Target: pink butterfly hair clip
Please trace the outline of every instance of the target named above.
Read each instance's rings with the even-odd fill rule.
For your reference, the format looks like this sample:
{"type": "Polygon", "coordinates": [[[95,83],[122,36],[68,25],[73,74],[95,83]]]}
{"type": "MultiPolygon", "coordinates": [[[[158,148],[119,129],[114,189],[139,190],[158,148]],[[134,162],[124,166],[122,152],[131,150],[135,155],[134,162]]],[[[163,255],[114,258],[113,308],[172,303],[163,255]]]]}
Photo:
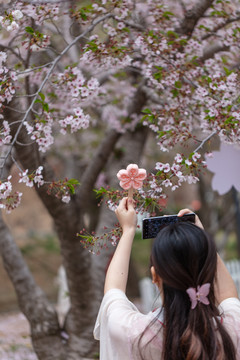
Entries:
{"type": "Polygon", "coordinates": [[[191,309],[194,309],[197,305],[198,302],[200,302],[206,305],[209,305],[209,301],[207,297],[209,293],[210,289],[210,283],[206,283],[201,286],[199,286],[198,285],[197,290],[194,288],[189,288],[185,291],[188,293],[191,303],[191,309]]]}
{"type": "Polygon", "coordinates": [[[132,197],[133,195],[133,189],[138,189],[142,187],[143,180],[147,177],[146,169],[138,168],[138,165],[134,164],[129,164],[126,169],[121,169],[117,174],[117,176],[120,181],[120,185],[124,190],[128,190],[128,197],[132,197]]]}

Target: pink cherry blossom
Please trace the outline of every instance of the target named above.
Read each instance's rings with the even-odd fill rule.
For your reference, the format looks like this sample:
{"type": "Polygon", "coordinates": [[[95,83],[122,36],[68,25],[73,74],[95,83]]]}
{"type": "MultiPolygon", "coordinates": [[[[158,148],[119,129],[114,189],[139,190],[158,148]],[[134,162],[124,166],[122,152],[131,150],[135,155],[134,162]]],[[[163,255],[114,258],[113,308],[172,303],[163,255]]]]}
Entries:
{"type": "Polygon", "coordinates": [[[192,157],[193,161],[197,162],[198,158],[199,160],[201,156],[201,154],[200,154],[196,152],[195,152],[192,157]]]}
{"type": "Polygon", "coordinates": [[[66,194],[68,195],[64,194],[66,195],[62,196],[62,200],[61,198],[62,202],[67,203],[69,203],[71,199],[70,196],[71,195],[66,194]]]}
{"type": "Polygon", "coordinates": [[[182,161],[182,157],[178,152],[175,157],[176,158],[174,158],[177,163],[181,163],[182,161]]]}
{"type": "Polygon", "coordinates": [[[134,164],[129,164],[126,169],[127,170],[124,169],[120,170],[117,174],[117,176],[120,181],[120,186],[125,190],[127,190],[131,188],[138,189],[142,187],[143,180],[146,179],[147,175],[146,170],[141,168],[138,168],[138,165],[134,164]]]}

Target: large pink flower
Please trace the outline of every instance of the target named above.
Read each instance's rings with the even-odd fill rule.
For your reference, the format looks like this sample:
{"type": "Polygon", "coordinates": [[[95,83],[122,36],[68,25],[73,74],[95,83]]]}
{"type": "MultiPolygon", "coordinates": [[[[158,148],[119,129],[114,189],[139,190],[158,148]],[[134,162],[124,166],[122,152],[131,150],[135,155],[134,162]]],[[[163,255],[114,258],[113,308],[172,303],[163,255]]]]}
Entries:
{"type": "Polygon", "coordinates": [[[138,189],[142,187],[142,183],[143,181],[147,176],[146,170],[141,168],[139,170],[138,165],[134,164],[129,164],[126,169],[127,170],[124,169],[120,170],[117,174],[117,176],[120,181],[120,186],[125,190],[127,190],[131,188],[138,189]]]}

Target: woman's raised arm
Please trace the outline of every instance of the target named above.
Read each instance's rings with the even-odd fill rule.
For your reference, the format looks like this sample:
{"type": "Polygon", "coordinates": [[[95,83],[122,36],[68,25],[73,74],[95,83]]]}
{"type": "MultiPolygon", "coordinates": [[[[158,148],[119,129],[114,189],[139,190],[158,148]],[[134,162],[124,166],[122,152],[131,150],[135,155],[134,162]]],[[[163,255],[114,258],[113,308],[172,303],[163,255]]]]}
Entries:
{"type": "Polygon", "coordinates": [[[135,234],[137,222],[137,216],[134,207],[134,202],[132,198],[126,198],[126,197],[121,200],[119,205],[116,211],[116,215],[122,228],[123,232],[114,254],[110,264],[108,268],[106,276],[104,289],[104,293],[113,288],[119,289],[125,292],[128,276],[130,256],[131,252],[132,244],[135,234]]]}

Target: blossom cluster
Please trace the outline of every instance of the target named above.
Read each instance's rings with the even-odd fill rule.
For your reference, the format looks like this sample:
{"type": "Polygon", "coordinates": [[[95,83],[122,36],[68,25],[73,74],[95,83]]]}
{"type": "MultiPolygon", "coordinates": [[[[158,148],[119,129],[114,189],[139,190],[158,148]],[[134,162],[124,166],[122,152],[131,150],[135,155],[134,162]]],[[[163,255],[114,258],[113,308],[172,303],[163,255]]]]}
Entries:
{"type": "Polygon", "coordinates": [[[24,124],[26,128],[27,132],[30,136],[31,140],[35,140],[39,147],[39,151],[46,152],[51,145],[52,145],[54,141],[54,137],[52,135],[52,131],[53,119],[50,113],[44,111],[43,113],[40,121],[37,121],[32,125],[25,121],[24,124]]]}
{"type": "Polygon", "coordinates": [[[69,179],[65,178],[67,179],[57,181],[53,181],[48,185],[48,189],[47,192],[50,196],[50,194],[54,194],[54,196],[60,199],[61,199],[61,201],[65,203],[69,203],[71,199],[71,195],[75,194],[75,192],[76,188],[79,184],[78,180],[74,179],[69,179]]]}
{"type": "Polygon", "coordinates": [[[71,133],[73,133],[81,129],[85,129],[88,128],[89,124],[89,120],[90,118],[88,114],[84,114],[82,109],[80,108],[76,108],[74,109],[73,110],[75,114],[76,115],[69,115],[64,119],[59,121],[59,125],[61,126],[61,130],[59,131],[63,134],[66,134],[68,128],[70,128],[71,133]]]}
{"type": "Polygon", "coordinates": [[[101,40],[97,34],[92,35],[87,43],[84,47],[84,51],[82,56],[80,60],[80,64],[86,64],[91,70],[97,67],[98,71],[111,70],[111,69],[115,71],[126,67],[131,65],[132,59],[128,53],[132,50],[129,46],[129,40],[126,35],[121,33],[121,41],[120,43],[113,38],[116,34],[112,29],[111,33],[108,24],[107,27],[109,33],[110,31],[110,39],[107,43],[101,40]]]}
{"type": "Polygon", "coordinates": [[[19,29],[19,25],[18,22],[21,18],[22,20],[23,15],[22,11],[21,11],[17,9],[6,13],[5,16],[0,16],[0,25],[9,32],[19,29]]]}
{"type": "Polygon", "coordinates": [[[12,81],[16,81],[16,72],[8,69],[7,67],[2,64],[6,62],[7,56],[6,52],[1,51],[0,54],[0,110],[2,106],[2,105],[6,100],[8,104],[11,100],[12,100],[15,93],[15,88],[12,81]]]}
{"type": "Polygon", "coordinates": [[[11,142],[12,136],[10,134],[10,128],[9,124],[5,119],[2,124],[2,128],[0,128],[0,146],[5,144],[9,144],[11,142]]]}
{"type": "MultiPolygon", "coordinates": [[[[140,123],[149,128],[156,135],[156,141],[162,152],[168,151],[177,145],[186,144],[188,140],[201,142],[204,133],[217,133],[221,140],[233,143],[239,143],[240,135],[240,118],[239,101],[240,77],[235,68],[238,59],[239,27],[239,5],[235,2],[214,1],[190,34],[179,31],[184,14],[183,7],[172,0],[168,1],[148,0],[143,3],[132,0],[113,1],[107,0],[97,0],[83,6],[79,4],[66,15],[65,8],[60,5],[43,4],[38,5],[17,1],[15,10],[8,10],[0,18],[0,24],[5,30],[7,41],[2,34],[1,39],[6,46],[6,52],[0,52],[0,102],[3,106],[10,102],[15,95],[21,97],[19,103],[25,109],[24,95],[30,100],[37,93],[31,113],[24,121],[25,128],[31,140],[37,142],[40,151],[45,152],[52,146],[59,131],[63,134],[72,134],[91,125],[103,128],[110,127],[121,133],[134,130],[140,123]],[[64,29],[59,14],[68,16],[67,21],[78,21],[77,29],[84,29],[85,35],[75,44],[72,28],[65,38],[64,29]],[[138,110],[131,110],[140,91],[144,103],[137,106],[138,110]],[[25,74],[30,89],[25,90],[21,74],[25,74]],[[54,64],[57,59],[54,73],[48,73],[49,66],[54,64]],[[37,62],[32,52],[42,50],[37,62]],[[30,59],[26,70],[24,61],[29,55],[30,59]],[[19,82],[14,87],[13,83],[17,78],[15,74],[19,74],[19,82]],[[20,37],[13,35],[15,29],[19,29],[20,37]],[[12,46],[12,52],[7,48],[9,39],[12,46]],[[50,57],[54,60],[44,64],[45,59],[50,57]],[[4,65],[9,56],[9,68],[4,65]],[[94,29],[94,23],[99,20],[98,24],[94,29]]],[[[197,152],[186,157],[177,155],[172,165],[157,162],[154,173],[143,190],[139,191],[139,195],[145,201],[155,200],[158,196],[164,198],[166,189],[176,190],[183,182],[194,183],[198,180],[198,170],[206,165],[197,152]]],[[[42,185],[43,180],[41,173],[30,174],[26,169],[20,177],[27,186],[42,185]]],[[[12,140],[10,119],[3,121],[0,131],[0,144],[9,144],[12,140]]],[[[71,194],[66,182],[60,183],[55,182],[56,192],[62,200],[68,202],[71,194]]],[[[193,5],[190,0],[185,0],[185,7],[190,9],[193,5]]]]}
{"type": "Polygon", "coordinates": [[[54,20],[53,21],[58,19],[59,13],[59,5],[57,4],[28,4],[24,4],[24,2],[19,2],[18,5],[21,8],[24,15],[34,20],[37,25],[41,25],[46,21],[50,19],[54,20]]]}
{"type": "Polygon", "coordinates": [[[29,187],[33,187],[35,183],[38,187],[43,185],[44,183],[42,172],[44,167],[40,166],[36,169],[36,171],[31,174],[28,174],[28,169],[20,173],[19,174],[19,183],[24,183],[29,187]]]}
{"type": "Polygon", "coordinates": [[[74,99],[79,97],[83,100],[90,97],[91,100],[97,96],[99,92],[99,83],[96,78],[92,78],[87,81],[83,75],[81,70],[77,67],[68,67],[63,73],[59,73],[57,79],[53,82],[58,85],[60,90],[67,93],[69,92],[74,99]]]}
{"type": "Polygon", "coordinates": [[[159,198],[159,194],[164,193],[164,188],[171,188],[172,191],[174,191],[180,187],[184,181],[190,184],[196,184],[199,180],[197,173],[202,167],[206,167],[206,162],[201,159],[201,154],[197,152],[194,152],[187,158],[177,152],[173,164],[157,162],[155,166],[156,174],[152,174],[152,178],[149,182],[150,190],[149,192],[151,197],[159,198]]]}
{"type": "Polygon", "coordinates": [[[115,225],[113,229],[107,229],[106,227],[104,228],[105,232],[99,236],[95,232],[89,233],[84,229],[83,229],[76,235],[80,237],[80,242],[84,248],[88,250],[90,253],[94,254],[99,255],[103,249],[108,249],[110,243],[112,246],[116,246],[119,241],[122,234],[122,230],[119,224],[120,223],[115,224],[115,225]]]}
{"type": "Polygon", "coordinates": [[[23,194],[17,191],[13,192],[11,181],[11,177],[10,175],[7,179],[7,181],[0,181],[0,209],[5,209],[7,213],[9,213],[14,209],[19,206],[21,199],[22,195],[23,194]]]}
{"type": "Polygon", "coordinates": [[[30,44],[29,41],[23,41],[22,44],[23,45],[27,44],[26,45],[26,50],[28,50],[28,48],[32,51],[37,51],[35,52],[42,51],[50,45],[50,36],[41,33],[37,31],[38,32],[32,31],[34,30],[30,27],[28,27],[28,31],[30,34],[30,44]]]}

